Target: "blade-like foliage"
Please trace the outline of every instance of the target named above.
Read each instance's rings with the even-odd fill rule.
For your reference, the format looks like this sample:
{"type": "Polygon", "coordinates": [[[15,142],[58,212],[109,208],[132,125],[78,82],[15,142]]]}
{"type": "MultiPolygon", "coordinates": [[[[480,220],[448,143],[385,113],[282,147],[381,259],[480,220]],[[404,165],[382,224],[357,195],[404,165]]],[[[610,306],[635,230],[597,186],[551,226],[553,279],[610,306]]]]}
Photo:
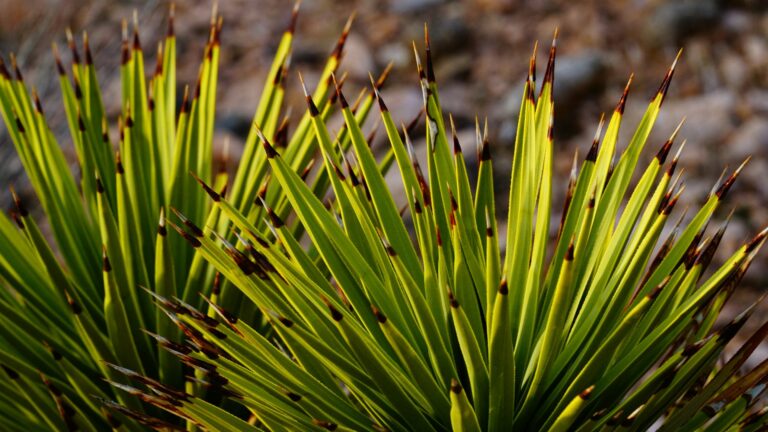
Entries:
{"type": "Polygon", "coordinates": [[[173,14],[151,79],[144,76],[144,56],[135,22],[132,41],[124,28],[119,140],[112,144],[87,37],[83,37],[84,60],[71,34],[72,68],[67,72],[56,50],[60,85],[81,175],[73,177],[34,92],[30,96],[17,66],[0,68],[0,111],[51,228],[51,243],[17,196],[12,218],[0,215],[0,362],[7,377],[0,380],[0,420],[5,430],[142,428],[201,430],[455,430],[459,431],[647,429],[655,424],[663,430],[759,430],[768,420],[760,402],[767,366],[744,372],[741,367],[768,333],[766,324],[724,362],[722,351],[754,310],[754,306],[720,329],[713,324],[766,238],[763,231],[734,252],[720,267],[707,270],[726,227],[708,236],[707,227],[742,167],[717,184],[702,206],[661,239],[683,187],[675,173],[680,151],[667,163],[676,139],[676,130],[646,167],[638,165],[674,74],[674,62],[627,144],[618,142],[629,83],[602,133],[603,121],[584,160],[575,160],[558,234],[551,238],[555,53],[554,41],[540,90],[535,81],[535,52],[525,81],[511,168],[505,242],[497,224],[493,164],[487,130],[477,125],[478,175],[473,183],[451,118],[442,111],[427,33],[424,61],[414,45],[426,120],[426,160],[417,161],[407,128],[396,125],[379,91],[388,70],[350,106],[336,76],[351,21],[346,26],[312,93],[304,87],[308,107],[290,135],[283,104],[297,10],[281,38],[234,179],[214,169],[212,160],[221,19],[214,13],[197,83],[186,89],[177,111],[173,14]],[[378,158],[363,131],[376,103],[391,148],[378,158]],[[392,166],[399,171],[408,205],[400,211],[384,177],[392,166]],[[339,133],[331,133],[327,121],[334,112],[344,121],[339,133]]]}

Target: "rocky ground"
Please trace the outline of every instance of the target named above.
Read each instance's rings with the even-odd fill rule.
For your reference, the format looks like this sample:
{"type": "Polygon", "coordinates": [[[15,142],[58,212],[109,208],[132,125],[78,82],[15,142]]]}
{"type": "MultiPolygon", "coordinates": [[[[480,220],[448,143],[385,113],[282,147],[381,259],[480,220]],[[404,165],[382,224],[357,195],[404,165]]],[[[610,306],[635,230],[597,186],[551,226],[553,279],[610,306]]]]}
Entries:
{"type": "MultiPolygon", "coordinates": [[[[501,165],[508,161],[514,138],[515,119],[529,54],[538,39],[541,72],[553,30],[560,29],[556,78],[556,172],[564,185],[574,150],[586,151],[601,112],[611,112],[630,73],[635,76],[622,139],[624,144],[679,48],[685,48],[670,93],[648,146],[657,147],[683,117],[687,118],[680,135],[689,141],[682,158],[687,188],[681,207],[699,205],[725,165],[733,167],[750,155],[754,156],[718,217],[724,218],[733,207],[736,211],[720,252],[729,252],[768,222],[768,28],[768,5],[760,0],[617,0],[613,1],[431,0],[305,0],[301,7],[293,64],[311,82],[350,13],[357,13],[342,70],[349,72],[349,95],[368,83],[368,71],[381,71],[391,60],[395,71],[383,94],[399,121],[408,121],[422,108],[410,41],[422,42],[424,21],[429,24],[442,103],[453,115],[461,132],[471,131],[474,116],[488,117],[495,155],[501,165]]],[[[66,147],[70,141],[60,105],[50,47],[52,39],[64,45],[64,28],[89,32],[111,114],[116,115],[119,88],[118,79],[120,21],[136,9],[142,25],[142,39],[147,52],[163,34],[167,2],[101,2],[94,0],[0,0],[0,52],[16,51],[29,80],[41,91],[52,125],[66,147]]],[[[283,0],[220,0],[219,9],[225,19],[220,80],[217,141],[227,138],[234,144],[241,143],[257,102],[268,62],[289,16],[291,4],[283,0]]],[[[177,1],[177,32],[179,36],[179,82],[194,82],[210,13],[208,2],[177,1]]],[[[6,133],[0,131],[0,184],[23,183],[20,167],[6,133]]],[[[760,293],[768,284],[765,252],[749,271],[747,285],[760,293]]],[[[291,104],[303,110],[297,79],[291,78],[291,104]]],[[[734,310],[752,299],[754,294],[736,296],[734,310]]],[[[0,204],[8,206],[5,190],[0,191],[0,204]]]]}

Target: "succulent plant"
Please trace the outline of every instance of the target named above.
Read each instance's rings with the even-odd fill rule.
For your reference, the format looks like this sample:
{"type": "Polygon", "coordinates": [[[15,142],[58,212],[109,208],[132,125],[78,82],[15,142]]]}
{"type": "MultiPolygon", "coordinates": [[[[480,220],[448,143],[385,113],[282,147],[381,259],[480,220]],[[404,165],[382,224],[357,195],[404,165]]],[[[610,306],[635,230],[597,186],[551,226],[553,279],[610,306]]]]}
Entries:
{"type": "Polygon", "coordinates": [[[637,166],[674,74],[674,62],[623,151],[618,139],[629,83],[605,127],[602,119],[585,159],[575,158],[559,227],[550,224],[552,209],[555,42],[537,95],[535,50],[521,100],[512,165],[505,236],[497,225],[493,165],[487,127],[476,126],[477,178],[473,183],[452,120],[442,112],[427,32],[424,59],[414,46],[424,104],[427,158],[419,162],[410,139],[419,118],[407,127],[395,125],[380,91],[388,70],[350,105],[342,90],[345,78],[336,76],[351,21],[346,26],[311,95],[304,86],[307,108],[290,134],[283,101],[298,7],[279,44],[234,178],[214,169],[212,150],[221,20],[214,12],[198,80],[176,111],[175,39],[171,12],[168,35],[158,49],[156,73],[147,81],[137,24],[132,41],[124,37],[119,141],[113,146],[86,34],[83,38],[84,60],[70,33],[73,66],[69,73],[56,53],[64,104],[80,170],[79,185],[47,123],[37,94],[30,95],[13,56],[10,71],[0,64],[0,111],[50,226],[52,242],[17,197],[12,217],[0,216],[0,362],[7,376],[0,381],[0,423],[5,430],[102,430],[112,428],[190,430],[552,430],[718,430],[760,430],[768,421],[765,409],[759,408],[768,363],[743,371],[744,363],[768,333],[768,323],[757,330],[727,359],[722,352],[754,310],[752,306],[724,327],[714,323],[766,238],[763,230],[716,268],[707,271],[727,225],[709,233],[707,227],[742,167],[717,183],[701,207],[688,218],[680,218],[665,239],[663,233],[684,186],[675,171],[682,148],[673,132],[646,167],[637,166]],[[390,146],[378,158],[363,131],[376,104],[390,146]],[[383,174],[397,168],[408,204],[400,210],[383,174]],[[332,135],[327,120],[339,112],[344,125],[332,135]]]}

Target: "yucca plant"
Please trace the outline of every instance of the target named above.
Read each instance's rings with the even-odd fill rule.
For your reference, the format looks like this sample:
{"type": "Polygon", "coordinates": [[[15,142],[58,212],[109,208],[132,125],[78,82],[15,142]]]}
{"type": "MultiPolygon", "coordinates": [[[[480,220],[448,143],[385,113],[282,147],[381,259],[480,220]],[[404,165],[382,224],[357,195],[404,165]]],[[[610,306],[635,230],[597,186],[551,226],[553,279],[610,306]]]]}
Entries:
{"type": "Polygon", "coordinates": [[[283,102],[297,8],[276,52],[235,177],[213,170],[212,145],[221,20],[215,12],[198,80],[176,111],[175,42],[172,13],[167,37],[158,50],[156,73],[147,81],[137,27],[131,42],[124,30],[119,141],[113,147],[86,35],[83,62],[71,35],[72,69],[69,74],[56,54],[65,107],[81,173],[78,184],[46,122],[38,96],[29,94],[13,57],[12,72],[0,67],[0,110],[53,233],[54,248],[19,199],[12,218],[0,217],[0,338],[0,362],[8,377],[0,381],[0,423],[4,430],[83,429],[292,430],[644,430],[655,424],[663,430],[760,430],[768,421],[760,404],[768,362],[746,372],[741,367],[768,332],[765,324],[723,362],[721,353],[754,308],[717,330],[714,322],[765,239],[765,231],[748,241],[717,269],[706,271],[726,227],[707,235],[707,226],[741,169],[717,183],[701,208],[660,239],[683,188],[675,170],[680,152],[667,164],[677,130],[645,169],[637,165],[672,79],[674,63],[622,153],[616,149],[629,83],[602,134],[602,120],[586,158],[575,161],[556,239],[550,237],[552,198],[554,41],[538,97],[536,93],[534,53],[522,98],[512,165],[505,251],[497,227],[492,158],[486,128],[477,127],[478,177],[473,185],[451,120],[447,128],[433,71],[428,35],[424,68],[415,49],[425,114],[427,154],[423,171],[408,137],[414,126],[397,128],[379,91],[387,71],[350,106],[336,78],[349,22],[311,94],[305,90],[308,108],[289,135],[283,102]],[[362,130],[376,102],[390,146],[378,160],[362,130]],[[396,165],[401,175],[408,206],[399,210],[383,176],[396,165]],[[331,134],[326,121],[337,111],[345,122],[337,134],[331,134]]]}

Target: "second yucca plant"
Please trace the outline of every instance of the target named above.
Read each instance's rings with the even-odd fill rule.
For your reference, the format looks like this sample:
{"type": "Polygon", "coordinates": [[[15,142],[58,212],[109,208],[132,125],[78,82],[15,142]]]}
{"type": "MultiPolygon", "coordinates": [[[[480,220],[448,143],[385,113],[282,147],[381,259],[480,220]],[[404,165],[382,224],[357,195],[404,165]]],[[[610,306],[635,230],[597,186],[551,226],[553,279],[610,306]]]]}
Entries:
{"type": "Polygon", "coordinates": [[[82,174],[79,187],[46,123],[39,99],[28,96],[20,71],[0,70],[0,110],[49,222],[57,248],[52,248],[18,198],[13,222],[0,216],[0,321],[0,361],[9,379],[0,380],[0,422],[5,430],[138,428],[224,430],[553,430],[645,430],[655,423],[663,430],[759,430],[768,420],[759,407],[767,363],[745,372],[741,367],[768,332],[764,324],[727,361],[719,361],[724,347],[749,316],[751,308],[721,329],[713,329],[717,317],[766,237],[764,231],[745,244],[718,268],[705,273],[726,226],[707,236],[707,226],[741,168],[717,184],[700,209],[662,241],[662,232],[683,189],[675,171],[680,151],[668,162],[677,132],[661,145],[649,166],[638,170],[639,159],[673,77],[673,64],[623,152],[617,146],[629,83],[602,134],[603,120],[584,159],[575,160],[557,237],[551,241],[555,44],[537,97],[534,53],[523,93],[512,165],[504,252],[497,225],[491,149],[486,131],[477,126],[478,177],[473,185],[452,123],[442,112],[427,36],[424,68],[416,51],[426,124],[427,160],[418,162],[406,128],[395,124],[379,91],[383,77],[349,106],[336,76],[349,24],[310,95],[305,89],[308,108],[290,136],[282,105],[296,10],[280,43],[234,179],[213,171],[212,140],[221,19],[215,15],[198,80],[176,114],[175,41],[172,30],[159,50],[156,74],[146,83],[139,34],[123,42],[123,94],[118,153],[114,155],[86,37],[82,62],[72,37],[72,75],[58,62],[66,111],[82,174]],[[390,146],[382,159],[376,158],[362,129],[376,102],[390,146]],[[400,173],[408,206],[399,210],[383,175],[395,165],[400,173]],[[338,109],[345,123],[337,134],[330,134],[326,120],[338,109]]]}

